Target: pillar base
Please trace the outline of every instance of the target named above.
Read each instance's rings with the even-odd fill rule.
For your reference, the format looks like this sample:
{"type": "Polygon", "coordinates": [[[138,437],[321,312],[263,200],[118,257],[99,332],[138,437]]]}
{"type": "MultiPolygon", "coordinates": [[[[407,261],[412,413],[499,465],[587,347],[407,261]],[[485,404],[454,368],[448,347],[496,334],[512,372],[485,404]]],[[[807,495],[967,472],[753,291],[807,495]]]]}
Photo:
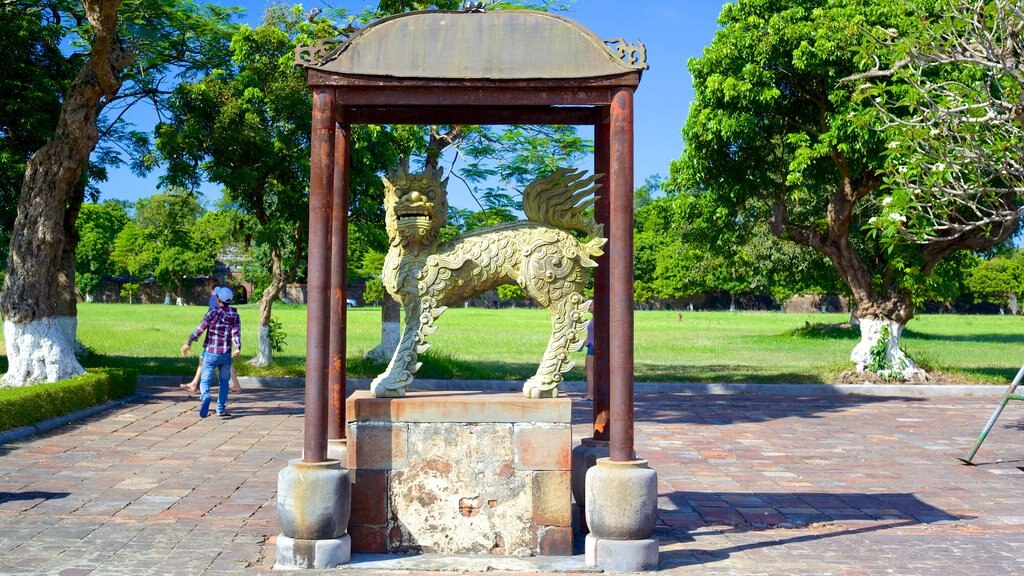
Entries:
{"type": "Polygon", "coordinates": [[[351,489],[350,471],[342,468],[337,460],[309,463],[298,459],[289,461],[288,466],[280,470],[278,477],[277,507],[282,534],[291,539],[314,541],[338,539],[346,534],[351,508],[351,489]]]}
{"type": "Polygon", "coordinates": [[[585,534],[589,532],[585,516],[585,482],[587,471],[596,464],[597,459],[609,456],[609,442],[588,437],[582,439],[580,445],[574,447],[571,454],[571,489],[574,502],[573,509],[573,530],[578,534],[585,534]]]}
{"type": "Polygon", "coordinates": [[[596,538],[614,540],[645,540],[651,537],[655,528],[657,507],[657,476],[655,471],[647,466],[647,460],[613,461],[608,458],[600,458],[586,474],[585,517],[591,533],[596,538]]]}
{"type": "Polygon", "coordinates": [[[585,562],[587,566],[595,567],[609,573],[627,573],[657,570],[659,562],[659,549],[657,540],[653,539],[633,540],[615,540],[601,539],[588,534],[585,540],[585,562]]]}
{"type": "Polygon", "coordinates": [[[339,439],[328,439],[327,444],[327,460],[337,460],[342,468],[347,469],[348,467],[348,457],[347,438],[343,438],[339,439]]]}
{"type": "Polygon", "coordinates": [[[313,569],[333,568],[348,563],[351,559],[351,537],[346,534],[340,538],[319,540],[307,540],[290,538],[282,534],[278,534],[276,544],[276,562],[274,566],[274,570],[313,569]]]}

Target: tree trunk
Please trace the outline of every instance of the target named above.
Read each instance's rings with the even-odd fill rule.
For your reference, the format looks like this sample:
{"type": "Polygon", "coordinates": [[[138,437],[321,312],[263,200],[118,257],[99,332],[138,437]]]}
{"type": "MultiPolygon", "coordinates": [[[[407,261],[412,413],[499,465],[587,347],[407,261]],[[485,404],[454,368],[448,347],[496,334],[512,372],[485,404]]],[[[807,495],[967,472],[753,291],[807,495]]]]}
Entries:
{"type": "Polygon", "coordinates": [[[386,293],[383,299],[381,316],[382,320],[381,341],[376,347],[365,354],[364,358],[383,363],[389,361],[398,346],[400,333],[400,305],[390,294],[386,293]]]}
{"type": "Polygon", "coordinates": [[[907,323],[912,317],[912,303],[908,295],[900,295],[884,300],[858,303],[854,311],[860,328],[861,339],[852,352],[850,358],[856,365],[858,372],[870,371],[876,373],[884,379],[900,379],[912,381],[927,381],[927,374],[914,363],[899,347],[902,333],[907,323]]]}
{"type": "Polygon", "coordinates": [[[90,55],[65,96],[54,137],[32,155],[27,164],[11,241],[8,269],[0,299],[9,364],[8,372],[3,376],[2,385],[21,386],[34,382],[60,380],[85,371],[74,357],[73,346],[59,325],[59,279],[65,245],[64,226],[68,202],[98,141],[96,121],[105,101],[118,93],[121,85],[120,73],[132,62],[132,55],[120,48],[116,34],[117,16],[120,0],[87,0],[83,3],[94,34],[90,55]]]}
{"type": "Polygon", "coordinates": [[[259,367],[269,366],[273,361],[273,352],[270,337],[270,325],[273,302],[277,299],[286,282],[282,259],[281,248],[274,244],[271,248],[271,279],[270,283],[263,293],[260,300],[258,328],[258,348],[257,355],[250,360],[249,364],[259,367]]]}

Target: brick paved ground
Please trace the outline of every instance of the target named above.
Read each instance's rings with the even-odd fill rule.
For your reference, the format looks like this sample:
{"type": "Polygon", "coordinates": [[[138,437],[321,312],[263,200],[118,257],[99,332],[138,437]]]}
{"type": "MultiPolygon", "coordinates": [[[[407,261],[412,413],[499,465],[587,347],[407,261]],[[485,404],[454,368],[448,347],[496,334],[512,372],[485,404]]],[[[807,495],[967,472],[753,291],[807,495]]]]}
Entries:
{"type": "MultiPolygon", "coordinates": [[[[663,570],[676,574],[1024,574],[1024,471],[1024,407],[1010,407],[977,458],[978,467],[957,464],[995,405],[993,397],[931,400],[866,397],[813,398],[750,396],[661,396],[638,394],[637,450],[658,470],[660,483],[659,522],[663,570]]],[[[52,433],[0,447],[0,574],[102,575],[107,574],[268,574],[277,526],[274,499],[277,473],[301,448],[301,390],[250,389],[231,404],[234,419],[198,421],[195,400],[185,401],[177,389],[153,387],[148,397],[52,433]]]]}

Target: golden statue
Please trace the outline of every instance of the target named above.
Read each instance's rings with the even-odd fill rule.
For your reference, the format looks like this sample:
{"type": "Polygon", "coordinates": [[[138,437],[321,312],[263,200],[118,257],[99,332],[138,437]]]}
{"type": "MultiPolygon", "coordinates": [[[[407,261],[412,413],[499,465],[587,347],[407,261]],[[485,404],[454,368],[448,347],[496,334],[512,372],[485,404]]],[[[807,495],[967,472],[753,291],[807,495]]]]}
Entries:
{"type": "Polygon", "coordinates": [[[421,174],[410,174],[405,160],[400,168],[384,177],[386,225],[390,243],[383,270],[383,285],[405,309],[406,325],[397,348],[386,370],[372,381],[371,392],[375,397],[402,397],[420,365],[416,358],[430,347],[425,338],[437,329],[432,323],[451,305],[503,284],[517,283],[526,294],[549,311],[552,319],[552,334],[537,372],[524,383],[523,394],[531,398],[556,397],[564,374],[574,366],[569,353],[580,349],[588,304],[583,294],[587,268],[597,267],[593,258],[603,254],[603,227],[582,212],[594,203],[595,176],[585,178],[580,170],[560,169],[527,185],[523,195],[523,209],[528,219],[477,229],[438,246],[437,234],[446,221],[448,208],[443,170],[426,169],[421,174]],[[584,243],[568,230],[583,232],[589,239],[584,243]]]}

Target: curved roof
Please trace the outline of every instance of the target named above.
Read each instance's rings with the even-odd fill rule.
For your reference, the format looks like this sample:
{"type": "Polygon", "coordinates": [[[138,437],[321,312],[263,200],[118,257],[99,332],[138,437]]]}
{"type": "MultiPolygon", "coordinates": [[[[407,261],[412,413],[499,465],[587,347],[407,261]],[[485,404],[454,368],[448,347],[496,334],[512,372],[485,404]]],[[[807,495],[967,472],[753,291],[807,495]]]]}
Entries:
{"type": "Polygon", "coordinates": [[[647,68],[643,45],[633,46],[619,40],[606,43],[580,24],[558,15],[533,10],[483,12],[431,11],[412,12],[382,19],[362,29],[348,40],[321,58],[323,46],[306,50],[307,55],[297,54],[297,62],[309,68],[335,74],[405,78],[515,80],[530,79],[587,78],[619,75],[647,68]],[[614,50],[609,44],[618,44],[614,50]]]}

